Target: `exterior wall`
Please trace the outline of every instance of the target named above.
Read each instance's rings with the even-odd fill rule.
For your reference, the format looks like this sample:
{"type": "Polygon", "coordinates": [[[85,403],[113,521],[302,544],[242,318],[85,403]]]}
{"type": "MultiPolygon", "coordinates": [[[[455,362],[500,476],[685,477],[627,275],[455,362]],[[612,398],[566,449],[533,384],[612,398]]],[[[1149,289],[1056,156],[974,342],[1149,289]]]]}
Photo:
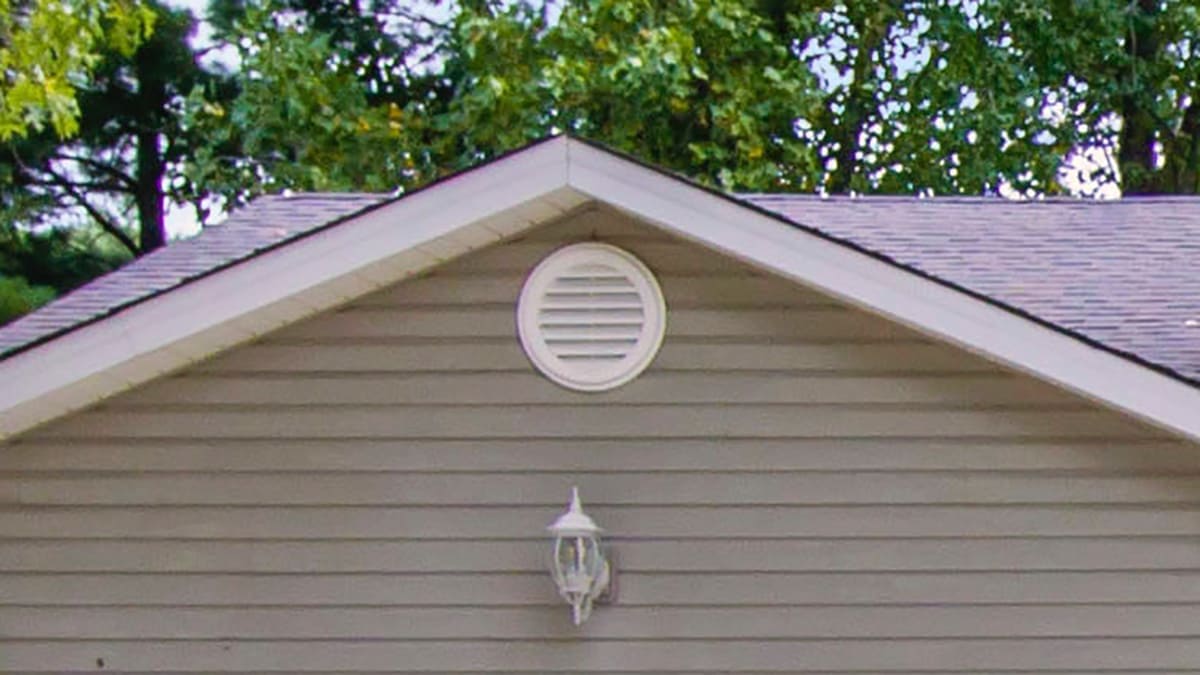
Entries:
{"type": "Polygon", "coordinates": [[[594,210],[301,324],[28,434],[0,450],[0,665],[3,672],[672,672],[1196,672],[1200,659],[1200,448],[783,281],[761,277],[740,264],[594,210]],[[523,274],[556,245],[593,236],[633,250],[659,274],[670,306],[668,337],[652,369],[623,389],[595,396],[566,392],[533,373],[514,338],[513,305],[523,274]],[[619,598],[575,630],[545,571],[545,527],[562,508],[575,482],[589,511],[608,531],[619,570],[619,598]]]}

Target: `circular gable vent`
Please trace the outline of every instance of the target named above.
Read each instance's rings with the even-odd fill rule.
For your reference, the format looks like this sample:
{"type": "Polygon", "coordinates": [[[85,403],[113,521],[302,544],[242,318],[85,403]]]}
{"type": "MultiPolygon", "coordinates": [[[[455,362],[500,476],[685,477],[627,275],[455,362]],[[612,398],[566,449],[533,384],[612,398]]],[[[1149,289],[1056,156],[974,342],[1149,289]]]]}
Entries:
{"type": "Polygon", "coordinates": [[[643,263],[627,252],[607,244],[586,243],[568,246],[551,254],[532,271],[521,292],[517,309],[518,329],[521,342],[532,363],[551,380],[568,388],[584,391],[602,391],[617,387],[633,379],[648,366],[660,346],[665,328],[665,302],[656,280],[643,263]]]}

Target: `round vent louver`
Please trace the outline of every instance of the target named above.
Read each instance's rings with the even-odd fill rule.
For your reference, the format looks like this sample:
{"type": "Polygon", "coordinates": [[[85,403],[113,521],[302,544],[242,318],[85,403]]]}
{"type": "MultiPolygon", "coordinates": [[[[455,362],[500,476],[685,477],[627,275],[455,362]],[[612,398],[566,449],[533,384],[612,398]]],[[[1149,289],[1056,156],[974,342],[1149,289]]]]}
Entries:
{"type": "Polygon", "coordinates": [[[601,391],[618,387],[640,374],[653,359],[662,341],[665,328],[665,302],[656,280],[643,263],[627,252],[606,244],[584,243],[565,247],[548,256],[531,273],[522,289],[517,308],[518,333],[523,347],[535,367],[556,383],[579,391],[601,391]]]}

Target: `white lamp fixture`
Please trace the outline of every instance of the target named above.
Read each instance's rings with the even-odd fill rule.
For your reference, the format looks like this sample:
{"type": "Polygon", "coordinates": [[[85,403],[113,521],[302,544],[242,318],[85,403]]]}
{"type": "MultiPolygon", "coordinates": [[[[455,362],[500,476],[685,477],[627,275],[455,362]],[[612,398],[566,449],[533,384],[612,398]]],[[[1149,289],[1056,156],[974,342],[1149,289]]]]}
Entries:
{"type": "Polygon", "coordinates": [[[573,623],[578,626],[590,616],[593,602],[609,588],[611,576],[610,566],[603,553],[599,536],[601,530],[589,516],[583,512],[577,487],[573,487],[569,509],[561,515],[547,529],[554,535],[552,574],[560,595],[572,608],[573,623]]]}

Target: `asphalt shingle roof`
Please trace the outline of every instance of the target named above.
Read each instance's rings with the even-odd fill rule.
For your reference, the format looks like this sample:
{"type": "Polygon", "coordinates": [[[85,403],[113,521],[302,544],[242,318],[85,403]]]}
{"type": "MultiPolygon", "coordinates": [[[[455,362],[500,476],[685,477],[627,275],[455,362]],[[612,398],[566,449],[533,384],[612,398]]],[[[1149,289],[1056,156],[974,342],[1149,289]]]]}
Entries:
{"type": "Polygon", "coordinates": [[[254,200],[244,208],[234,211],[224,223],[206,228],[197,236],[176,242],[132,262],[79,288],[32,313],[0,328],[0,359],[112,314],[120,310],[259,253],[388,199],[388,195],[320,193],[289,196],[265,196],[254,200]]]}
{"type": "MultiPolygon", "coordinates": [[[[1200,386],[1200,198],[1147,198],[1108,202],[1061,200],[1017,202],[991,198],[827,198],[799,195],[740,195],[738,199],[910,269],[1002,305],[1200,386]]],[[[386,194],[314,194],[262,197],[194,238],[173,244],[85,286],[0,330],[0,359],[57,336],[386,201],[386,194]]]]}
{"type": "Polygon", "coordinates": [[[1176,197],[1135,198],[1105,202],[1060,199],[1022,202],[990,198],[822,198],[813,196],[747,195],[743,199],[772,212],[1019,311],[1112,350],[1200,384],[1200,199],[1176,197]]]}

